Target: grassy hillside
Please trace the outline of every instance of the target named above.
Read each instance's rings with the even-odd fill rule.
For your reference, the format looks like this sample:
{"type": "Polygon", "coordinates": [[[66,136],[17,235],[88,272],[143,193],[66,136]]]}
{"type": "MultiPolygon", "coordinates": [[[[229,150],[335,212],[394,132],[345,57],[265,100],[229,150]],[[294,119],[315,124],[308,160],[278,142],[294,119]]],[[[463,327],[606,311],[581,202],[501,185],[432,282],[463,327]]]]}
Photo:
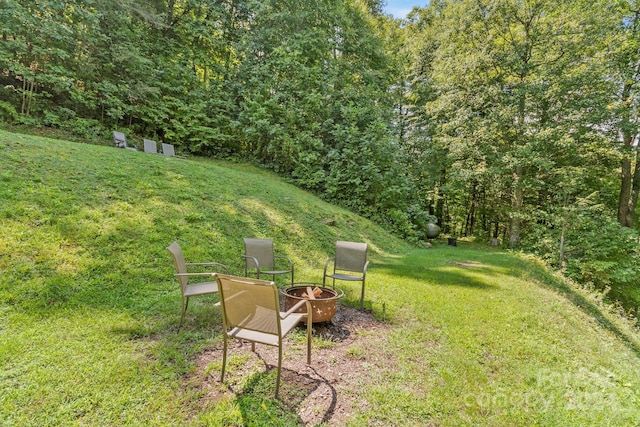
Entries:
{"type": "MultiPolygon", "coordinates": [[[[211,260],[227,263],[235,274],[241,274],[242,237],[273,237],[277,249],[295,261],[297,280],[317,281],[337,239],[369,242],[371,264],[365,305],[390,326],[358,334],[359,341],[345,352],[351,363],[367,369],[349,393],[335,392],[334,400],[351,399],[361,402],[348,417],[325,419],[326,425],[546,425],[636,425],[640,420],[640,348],[638,332],[598,303],[598,297],[573,289],[535,263],[512,254],[463,242],[457,248],[437,243],[430,249],[415,249],[389,235],[374,224],[324,202],[257,168],[211,161],[171,158],[126,150],[0,132],[0,421],[0,425],[304,425],[303,406],[273,400],[273,371],[251,374],[264,381],[264,388],[241,383],[231,394],[226,388],[218,399],[208,399],[202,388],[187,383],[200,368],[197,361],[204,353],[213,359],[210,375],[217,376],[221,344],[219,310],[210,299],[192,300],[184,328],[176,334],[179,317],[179,291],[166,245],[178,239],[190,261],[211,260]]],[[[348,286],[345,304],[356,305],[357,288],[348,286]]],[[[338,344],[317,337],[316,348],[330,349],[338,344]]]]}

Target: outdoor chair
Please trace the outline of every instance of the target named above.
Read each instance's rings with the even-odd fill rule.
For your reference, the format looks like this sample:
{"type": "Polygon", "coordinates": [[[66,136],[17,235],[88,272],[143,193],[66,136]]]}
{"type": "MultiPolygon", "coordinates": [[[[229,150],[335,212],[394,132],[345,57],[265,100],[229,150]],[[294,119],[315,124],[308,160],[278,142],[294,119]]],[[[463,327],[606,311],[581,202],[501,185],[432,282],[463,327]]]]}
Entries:
{"type": "Polygon", "coordinates": [[[225,265],[215,262],[186,263],[181,247],[177,242],[173,242],[167,249],[173,257],[176,271],[176,276],[180,284],[181,294],[181,316],[178,331],[182,325],[185,314],[188,307],[189,298],[195,296],[211,294],[218,292],[218,285],[216,281],[211,281],[212,275],[216,270],[221,270],[227,273],[227,268],[225,265]],[[207,281],[202,281],[195,283],[189,283],[191,277],[197,277],[210,279],[207,281]],[[197,269],[206,269],[210,270],[206,272],[197,272],[193,271],[189,272],[188,269],[192,270],[197,269]]]}
{"type": "Polygon", "coordinates": [[[175,157],[183,159],[185,158],[184,156],[176,155],[174,147],[172,144],[164,143],[162,143],[162,151],[165,156],[171,157],[175,157]]]}
{"type": "Polygon", "coordinates": [[[283,339],[300,321],[305,321],[307,328],[307,365],[311,364],[312,309],[309,300],[301,300],[286,312],[280,312],[279,293],[275,283],[258,279],[239,277],[216,273],[214,275],[217,280],[222,310],[223,334],[223,357],[220,381],[224,382],[228,343],[229,339],[245,340],[251,342],[254,353],[256,343],[278,347],[278,361],[275,394],[277,399],[279,390],[282,361],[283,339]],[[302,305],[306,305],[306,313],[295,313],[302,305]]]}
{"type": "Polygon", "coordinates": [[[144,148],[144,152],[149,153],[157,154],[157,145],[156,141],[147,139],[144,139],[143,142],[144,148]]]}
{"type": "Polygon", "coordinates": [[[366,271],[369,263],[367,260],[367,244],[363,243],[342,241],[337,241],[336,246],[335,257],[329,259],[325,262],[323,278],[323,286],[325,285],[327,276],[333,280],[333,288],[335,288],[335,280],[354,281],[362,281],[360,303],[361,310],[363,306],[365,287],[366,271]],[[334,266],[330,270],[330,264],[334,266]]]}
{"type": "Polygon", "coordinates": [[[172,144],[164,143],[162,143],[162,151],[164,155],[169,156],[175,156],[175,152],[174,147],[172,144]]]}
{"type": "MultiPolygon", "coordinates": [[[[294,278],[294,264],[288,257],[275,254],[273,242],[272,239],[244,238],[244,245],[245,253],[243,256],[245,260],[245,276],[254,275],[259,279],[261,274],[271,275],[275,282],[275,275],[290,274],[291,280],[291,286],[293,286],[294,278]],[[276,269],[276,261],[280,259],[288,262],[287,268],[281,269],[276,269]]],[[[285,265],[284,261],[280,261],[278,266],[285,265]]]]}
{"type": "Polygon", "coordinates": [[[129,147],[127,144],[126,137],[124,133],[116,131],[113,132],[114,145],[115,147],[129,149],[129,150],[138,151],[133,147],[129,147]]]}

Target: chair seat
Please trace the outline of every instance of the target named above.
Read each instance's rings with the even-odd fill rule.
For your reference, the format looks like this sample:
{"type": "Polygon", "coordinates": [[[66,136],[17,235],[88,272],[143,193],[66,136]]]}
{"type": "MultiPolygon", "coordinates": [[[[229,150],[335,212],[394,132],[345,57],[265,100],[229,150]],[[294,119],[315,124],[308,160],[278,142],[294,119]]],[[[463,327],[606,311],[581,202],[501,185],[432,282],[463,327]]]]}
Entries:
{"type": "MultiPolygon", "coordinates": [[[[227,334],[236,338],[278,347],[279,340],[277,335],[263,332],[256,331],[235,327],[227,334]]],[[[303,314],[293,313],[286,318],[281,320],[281,327],[282,335],[285,336],[290,331],[302,320],[306,317],[306,313],[303,314]]]]}
{"type": "Polygon", "coordinates": [[[326,276],[334,279],[350,281],[360,281],[364,278],[362,276],[343,274],[339,274],[338,273],[329,275],[326,276]]]}
{"type": "Polygon", "coordinates": [[[214,293],[218,293],[218,286],[217,282],[202,282],[204,283],[189,284],[186,288],[184,295],[186,297],[205,294],[214,293]]]}

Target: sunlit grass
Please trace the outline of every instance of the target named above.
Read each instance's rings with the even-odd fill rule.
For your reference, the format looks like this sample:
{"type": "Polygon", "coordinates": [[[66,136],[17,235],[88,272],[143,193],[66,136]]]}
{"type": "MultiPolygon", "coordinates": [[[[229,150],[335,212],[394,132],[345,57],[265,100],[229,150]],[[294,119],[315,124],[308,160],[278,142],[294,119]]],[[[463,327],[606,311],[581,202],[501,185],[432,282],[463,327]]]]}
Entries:
{"type": "MultiPolygon", "coordinates": [[[[0,132],[0,358],[0,425],[300,425],[295,409],[273,399],[274,371],[260,366],[220,386],[223,398],[208,401],[193,380],[199,354],[221,348],[220,312],[214,296],[192,300],[183,328],[178,334],[179,294],[166,246],[178,239],[188,259],[225,262],[235,274],[242,274],[242,237],[273,237],[277,250],[295,260],[297,281],[320,281],[324,261],[333,253],[336,239],[370,242],[370,264],[364,305],[392,327],[358,332],[359,341],[347,349],[346,357],[368,369],[349,397],[365,402],[345,424],[352,425],[432,425],[507,426],[536,425],[633,426],[640,420],[640,340],[632,325],[600,303],[597,295],[572,288],[532,259],[463,241],[455,248],[436,241],[432,249],[416,249],[394,238],[370,222],[321,201],[266,172],[247,166],[211,161],[178,159],[129,151],[0,132]],[[232,386],[238,393],[223,392],[232,386]]],[[[358,306],[358,285],[339,284],[348,293],[341,302],[358,306]]],[[[209,362],[201,375],[217,378],[221,364],[218,358],[209,362]]],[[[289,350],[303,354],[304,333],[293,334],[289,350]]],[[[229,372],[247,369],[245,354],[229,360],[229,372]]],[[[316,348],[330,349],[335,343],[317,337],[316,348]]],[[[284,385],[284,393],[297,393],[284,385]]]]}

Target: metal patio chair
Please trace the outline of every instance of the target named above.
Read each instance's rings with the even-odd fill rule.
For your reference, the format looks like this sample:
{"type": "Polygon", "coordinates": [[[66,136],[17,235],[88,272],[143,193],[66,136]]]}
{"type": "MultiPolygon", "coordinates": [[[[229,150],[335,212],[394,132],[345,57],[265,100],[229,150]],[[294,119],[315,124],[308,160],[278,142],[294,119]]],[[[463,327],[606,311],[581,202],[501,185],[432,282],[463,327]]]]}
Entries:
{"type": "Polygon", "coordinates": [[[342,241],[337,241],[336,246],[335,257],[328,259],[325,263],[323,277],[323,286],[325,285],[327,277],[332,279],[334,289],[336,280],[351,281],[360,281],[362,284],[361,288],[360,307],[362,309],[364,300],[366,273],[369,262],[367,259],[367,244],[365,243],[342,241]]]}
{"type": "Polygon", "coordinates": [[[144,152],[149,153],[157,154],[158,153],[157,148],[157,144],[155,140],[144,139],[143,142],[144,148],[144,152]]]}
{"type": "Polygon", "coordinates": [[[254,353],[256,343],[278,347],[278,361],[275,394],[277,399],[279,390],[282,364],[283,339],[300,321],[305,321],[307,328],[307,365],[311,365],[311,342],[313,314],[310,302],[306,300],[300,301],[286,312],[280,312],[279,293],[274,282],[257,279],[227,275],[217,273],[213,275],[217,280],[222,310],[223,332],[223,358],[220,381],[224,381],[228,344],[229,339],[245,340],[251,342],[254,353]],[[306,305],[306,313],[295,313],[302,305],[306,305]]]}
{"type": "Polygon", "coordinates": [[[224,264],[213,262],[186,263],[181,247],[176,241],[166,248],[171,254],[174,261],[176,272],[176,276],[180,284],[181,294],[181,316],[178,331],[182,325],[185,314],[188,307],[189,298],[196,296],[218,293],[218,285],[216,280],[211,281],[212,275],[215,271],[220,270],[227,272],[227,268],[224,264]],[[209,279],[195,283],[190,283],[191,277],[197,277],[209,279]],[[188,269],[192,270],[195,268],[205,268],[210,271],[205,272],[189,272],[188,269]]]}
{"type": "Polygon", "coordinates": [[[254,275],[259,279],[261,274],[272,275],[272,280],[275,280],[276,275],[290,274],[291,280],[291,286],[293,286],[294,278],[294,264],[288,257],[275,254],[273,241],[270,239],[248,238],[244,238],[244,243],[245,253],[243,256],[245,260],[245,276],[254,275]],[[275,263],[279,260],[284,260],[279,262],[277,267],[275,263]],[[286,265],[286,268],[276,268],[286,265]]]}

